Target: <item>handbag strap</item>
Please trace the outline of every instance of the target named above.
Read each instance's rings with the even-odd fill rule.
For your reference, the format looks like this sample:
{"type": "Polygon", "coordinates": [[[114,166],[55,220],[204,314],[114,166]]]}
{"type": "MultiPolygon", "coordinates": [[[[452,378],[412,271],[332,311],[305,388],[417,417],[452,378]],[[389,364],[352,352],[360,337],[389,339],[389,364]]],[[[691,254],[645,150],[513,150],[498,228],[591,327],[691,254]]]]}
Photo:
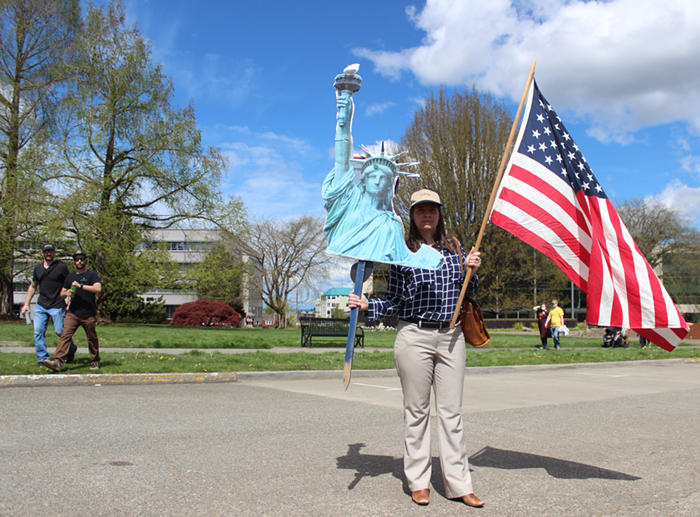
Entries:
{"type": "Polygon", "coordinates": [[[44,270],[37,280],[37,284],[40,285],[41,281],[46,277],[53,268],[57,266],[59,261],[55,260],[49,266],[49,267],[44,270]]]}

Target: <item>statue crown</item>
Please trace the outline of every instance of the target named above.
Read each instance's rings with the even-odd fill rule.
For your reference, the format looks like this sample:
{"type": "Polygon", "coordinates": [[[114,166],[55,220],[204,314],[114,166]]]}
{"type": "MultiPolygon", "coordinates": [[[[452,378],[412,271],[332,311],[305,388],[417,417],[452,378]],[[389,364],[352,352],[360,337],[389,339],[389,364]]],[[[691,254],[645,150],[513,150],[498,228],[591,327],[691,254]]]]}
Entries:
{"type": "Polygon", "coordinates": [[[381,145],[381,150],[379,155],[373,155],[369,149],[362,145],[360,146],[365,156],[359,159],[352,159],[353,164],[358,165],[363,175],[369,171],[375,170],[382,166],[391,170],[394,176],[398,175],[410,177],[419,177],[419,174],[401,170],[401,168],[418,165],[418,162],[413,162],[399,163],[397,159],[406,154],[406,151],[404,151],[392,156],[386,155],[384,141],[381,145]]]}

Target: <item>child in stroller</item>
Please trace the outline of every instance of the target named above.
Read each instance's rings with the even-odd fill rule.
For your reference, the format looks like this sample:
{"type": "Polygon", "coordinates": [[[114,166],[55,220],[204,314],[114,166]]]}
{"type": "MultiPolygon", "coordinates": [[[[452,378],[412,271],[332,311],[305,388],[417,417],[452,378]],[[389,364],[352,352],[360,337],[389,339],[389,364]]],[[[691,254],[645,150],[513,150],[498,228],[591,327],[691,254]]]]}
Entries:
{"type": "Polygon", "coordinates": [[[629,342],[628,337],[629,333],[629,329],[611,326],[605,328],[605,334],[603,338],[603,343],[602,348],[629,348],[629,342]]]}

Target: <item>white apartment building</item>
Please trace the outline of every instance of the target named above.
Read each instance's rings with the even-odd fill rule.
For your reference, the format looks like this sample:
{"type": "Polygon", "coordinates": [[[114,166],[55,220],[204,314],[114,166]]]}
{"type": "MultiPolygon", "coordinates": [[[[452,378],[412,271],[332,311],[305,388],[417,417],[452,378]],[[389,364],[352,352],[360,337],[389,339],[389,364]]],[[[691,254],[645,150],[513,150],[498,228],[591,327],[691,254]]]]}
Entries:
{"type": "MultiPolygon", "coordinates": [[[[316,304],[314,313],[316,318],[331,318],[333,311],[336,307],[341,309],[348,316],[351,310],[348,307],[349,293],[354,290],[354,287],[342,287],[340,288],[331,288],[319,294],[319,300],[316,304]]],[[[362,292],[368,297],[373,291],[373,279],[371,275],[363,284],[362,292]]]]}
{"type": "Polygon", "coordinates": [[[350,311],[348,307],[348,295],[354,289],[349,287],[347,288],[331,288],[320,294],[319,300],[316,305],[315,314],[316,318],[331,318],[334,308],[340,308],[345,313],[349,313],[350,311]]]}

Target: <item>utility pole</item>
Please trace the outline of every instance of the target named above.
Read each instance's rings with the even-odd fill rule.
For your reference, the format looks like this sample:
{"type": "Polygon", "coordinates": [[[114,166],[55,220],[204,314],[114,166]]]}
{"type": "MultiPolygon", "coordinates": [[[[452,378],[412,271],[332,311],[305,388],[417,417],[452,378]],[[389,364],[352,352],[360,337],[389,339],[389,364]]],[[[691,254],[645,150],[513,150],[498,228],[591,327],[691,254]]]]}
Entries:
{"type": "Polygon", "coordinates": [[[533,248],[533,252],[534,278],[534,306],[538,306],[537,297],[537,281],[536,256],[537,258],[536,252],[537,254],[536,249],[533,248]]]}
{"type": "Polygon", "coordinates": [[[571,318],[573,319],[575,318],[574,307],[574,284],[572,280],[571,285],[571,318]]]}

